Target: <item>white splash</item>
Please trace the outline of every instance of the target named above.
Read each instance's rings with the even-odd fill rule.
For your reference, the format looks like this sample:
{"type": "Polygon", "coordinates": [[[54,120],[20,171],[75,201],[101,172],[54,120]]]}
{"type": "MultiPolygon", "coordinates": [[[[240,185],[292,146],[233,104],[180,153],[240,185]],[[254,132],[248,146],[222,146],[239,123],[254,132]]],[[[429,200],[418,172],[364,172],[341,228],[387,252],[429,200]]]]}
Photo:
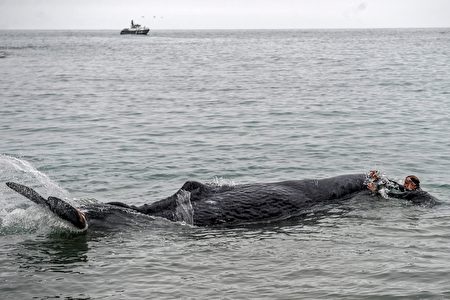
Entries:
{"type": "Polygon", "coordinates": [[[193,225],[193,209],[192,204],[190,200],[190,196],[191,196],[190,192],[184,190],[180,190],[177,194],[176,204],[177,202],[176,211],[175,215],[176,213],[177,220],[181,222],[185,222],[186,224],[193,225]]]}
{"type": "Polygon", "coordinates": [[[378,170],[372,170],[367,173],[366,176],[364,183],[367,187],[370,184],[374,184],[377,188],[376,192],[384,198],[386,199],[390,199],[389,195],[387,194],[392,190],[394,190],[398,188],[394,181],[390,180],[386,174],[385,173],[378,170]]]}
{"type": "Polygon", "coordinates": [[[0,210],[0,235],[5,234],[29,233],[34,232],[46,234],[55,230],[76,231],[74,227],[66,222],[55,217],[48,210],[33,205],[27,208],[18,208],[8,211],[4,209],[0,210]]]}
{"type": "Polygon", "coordinates": [[[63,221],[53,216],[51,212],[32,203],[20,195],[8,188],[5,183],[9,181],[13,181],[33,187],[37,187],[38,192],[44,192],[43,196],[51,195],[67,199],[69,193],[60,187],[45,174],[36,169],[32,164],[25,160],[5,155],[0,155],[0,234],[7,234],[35,232],[47,233],[55,229],[70,230],[74,227],[67,224],[63,221]]]}
{"type": "MultiPolygon", "coordinates": [[[[5,182],[14,181],[24,185],[37,186],[43,186],[46,192],[50,195],[62,198],[67,198],[70,194],[53,181],[45,174],[36,169],[30,162],[18,158],[5,155],[0,155],[0,184],[4,185],[5,182]]],[[[0,201],[3,196],[0,188],[0,201]]]]}
{"type": "Polygon", "coordinates": [[[236,184],[233,180],[229,179],[226,179],[222,177],[215,176],[211,181],[207,182],[208,185],[213,186],[221,187],[223,186],[232,187],[236,185],[236,184]]]}

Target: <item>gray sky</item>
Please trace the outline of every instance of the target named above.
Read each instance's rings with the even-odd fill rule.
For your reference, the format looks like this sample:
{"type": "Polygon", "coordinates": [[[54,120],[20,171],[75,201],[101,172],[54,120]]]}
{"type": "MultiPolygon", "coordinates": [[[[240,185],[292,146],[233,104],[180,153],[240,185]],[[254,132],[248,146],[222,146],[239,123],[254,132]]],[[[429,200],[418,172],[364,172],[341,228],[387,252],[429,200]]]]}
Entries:
{"type": "Polygon", "coordinates": [[[450,0],[96,0],[0,0],[0,29],[119,29],[128,26],[132,18],[136,22],[154,29],[250,29],[309,28],[368,28],[391,27],[450,27],[450,0]]]}

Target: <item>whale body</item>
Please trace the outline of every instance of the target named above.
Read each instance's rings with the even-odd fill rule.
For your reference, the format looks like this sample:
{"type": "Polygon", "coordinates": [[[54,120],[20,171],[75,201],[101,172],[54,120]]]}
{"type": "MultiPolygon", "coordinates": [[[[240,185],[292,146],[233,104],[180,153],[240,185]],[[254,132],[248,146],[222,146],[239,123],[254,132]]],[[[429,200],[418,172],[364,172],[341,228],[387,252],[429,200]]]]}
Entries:
{"type": "MultiPolygon", "coordinates": [[[[197,226],[232,225],[246,223],[252,223],[282,220],[302,215],[312,207],[319,204],[328,204],[338,202],[349,198],[356,193],[366,190],[364,184],[365,174],[355,174],[351,175],[344,175],[323,179],[296,180],[268,183],[245,184],[232,186],[212,186],[193,181],[186,182],[179,191],[170,197],[153,203],[131,208],[145,214],[162,217],[176,221],[181,217],[177,210],[181,206],[192,206],[192,223],[197,226]]],[[[116,202],[111,204],[122,205],[116,202]]]]}
{"type": "MultiPolygon", "coordinates": [[[[119,226],[131,219],[135,220],[141,216],[148,218],[160,217],[173,221],[180,221],[197,226],[236,226],[247,224],[275,222],[301,216],[307,213],[314,207],[342,202],[361,192],[369,194],[364,182],[366,178],[366,174],[350,174],[321,179],[294,180],[268,183],[243,184],[231,186],[216,186],[193,181],[188,181],[173,195],[158,201],[140,206],[129,205],[121,202],[100,203],[87,205],[76,208],[63,200],[55,197],[44,198],[31,188],[17,183],[7,182],[9,187],[39,205],[48,209],[57,216],[73,225],[80,230],[85,230],[90,226],[105,223],[119,226]]],[[[430,204],[434,204],[434,197],[423,191],[417,192],[413,191],[400,197],[418,205],[426,201],[430,204]]]]}

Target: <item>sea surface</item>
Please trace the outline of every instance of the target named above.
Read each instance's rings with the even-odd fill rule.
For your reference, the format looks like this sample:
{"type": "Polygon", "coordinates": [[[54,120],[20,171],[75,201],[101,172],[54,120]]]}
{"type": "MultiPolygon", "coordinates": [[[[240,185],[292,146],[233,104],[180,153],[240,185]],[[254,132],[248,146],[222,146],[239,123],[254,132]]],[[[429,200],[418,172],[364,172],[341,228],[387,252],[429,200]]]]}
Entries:
{"type": "Polygon", "coordinates": [[[120,36],[118,31],[0,31],[0,299],[450,299],[450,29],[380,29],[376,30],[151,31],[149,36],[120,36]],[[88,202],[122,201],[129,204],[151,203],[175,193],[188,179],[223,185],[325,177],[343,174],[365,172],[377,168],[396,181],[412,173],[420,177],[423,188],[441,200],[436,207],[417,206],[397,200],[351,201],[323,215],[310,214],[304,220],[239,228],[202,228],[160,219],[153,222],[79,234],[57,218],[6,187],[5,182],[14,181],[30,185],[45,196],[59,196],[76,205],[88,202]]]}

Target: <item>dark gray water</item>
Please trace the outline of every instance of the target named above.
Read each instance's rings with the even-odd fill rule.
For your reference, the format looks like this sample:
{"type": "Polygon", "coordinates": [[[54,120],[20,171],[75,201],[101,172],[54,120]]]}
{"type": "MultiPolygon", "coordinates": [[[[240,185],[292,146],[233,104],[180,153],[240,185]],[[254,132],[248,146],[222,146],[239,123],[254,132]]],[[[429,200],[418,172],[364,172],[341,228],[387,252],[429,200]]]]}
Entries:
{"type": "Polygon", "coordinates": [[[156,31],[146,37],[122,36],[110,31],[0,31],[0,260],[0,299],[56,298],[87,299],[220,298],[224,299],[379,298],[450,298],[450,183],[448,178],[450,166],[450,29],[412,30],[226,31],[156,31]],[[420,207],[397,201],[355,199],[324,214],[312,214],[304,220],[271,226],[230,229],[198,228],[161,219],[114,230],[76,235],[63,223],[5,187],[4,182],[12,180],[32,185],[42,194],[65,197],[74,204],[96,201],[123,201],[132,205],[152,202],[175,192],[187,179],[225,184],[263,182],[293,179],[316,178],[366,171],[377,167],[396,180],[413,173],[421,178],[423,187],[443,202],[434,208],[420,207]]]}

